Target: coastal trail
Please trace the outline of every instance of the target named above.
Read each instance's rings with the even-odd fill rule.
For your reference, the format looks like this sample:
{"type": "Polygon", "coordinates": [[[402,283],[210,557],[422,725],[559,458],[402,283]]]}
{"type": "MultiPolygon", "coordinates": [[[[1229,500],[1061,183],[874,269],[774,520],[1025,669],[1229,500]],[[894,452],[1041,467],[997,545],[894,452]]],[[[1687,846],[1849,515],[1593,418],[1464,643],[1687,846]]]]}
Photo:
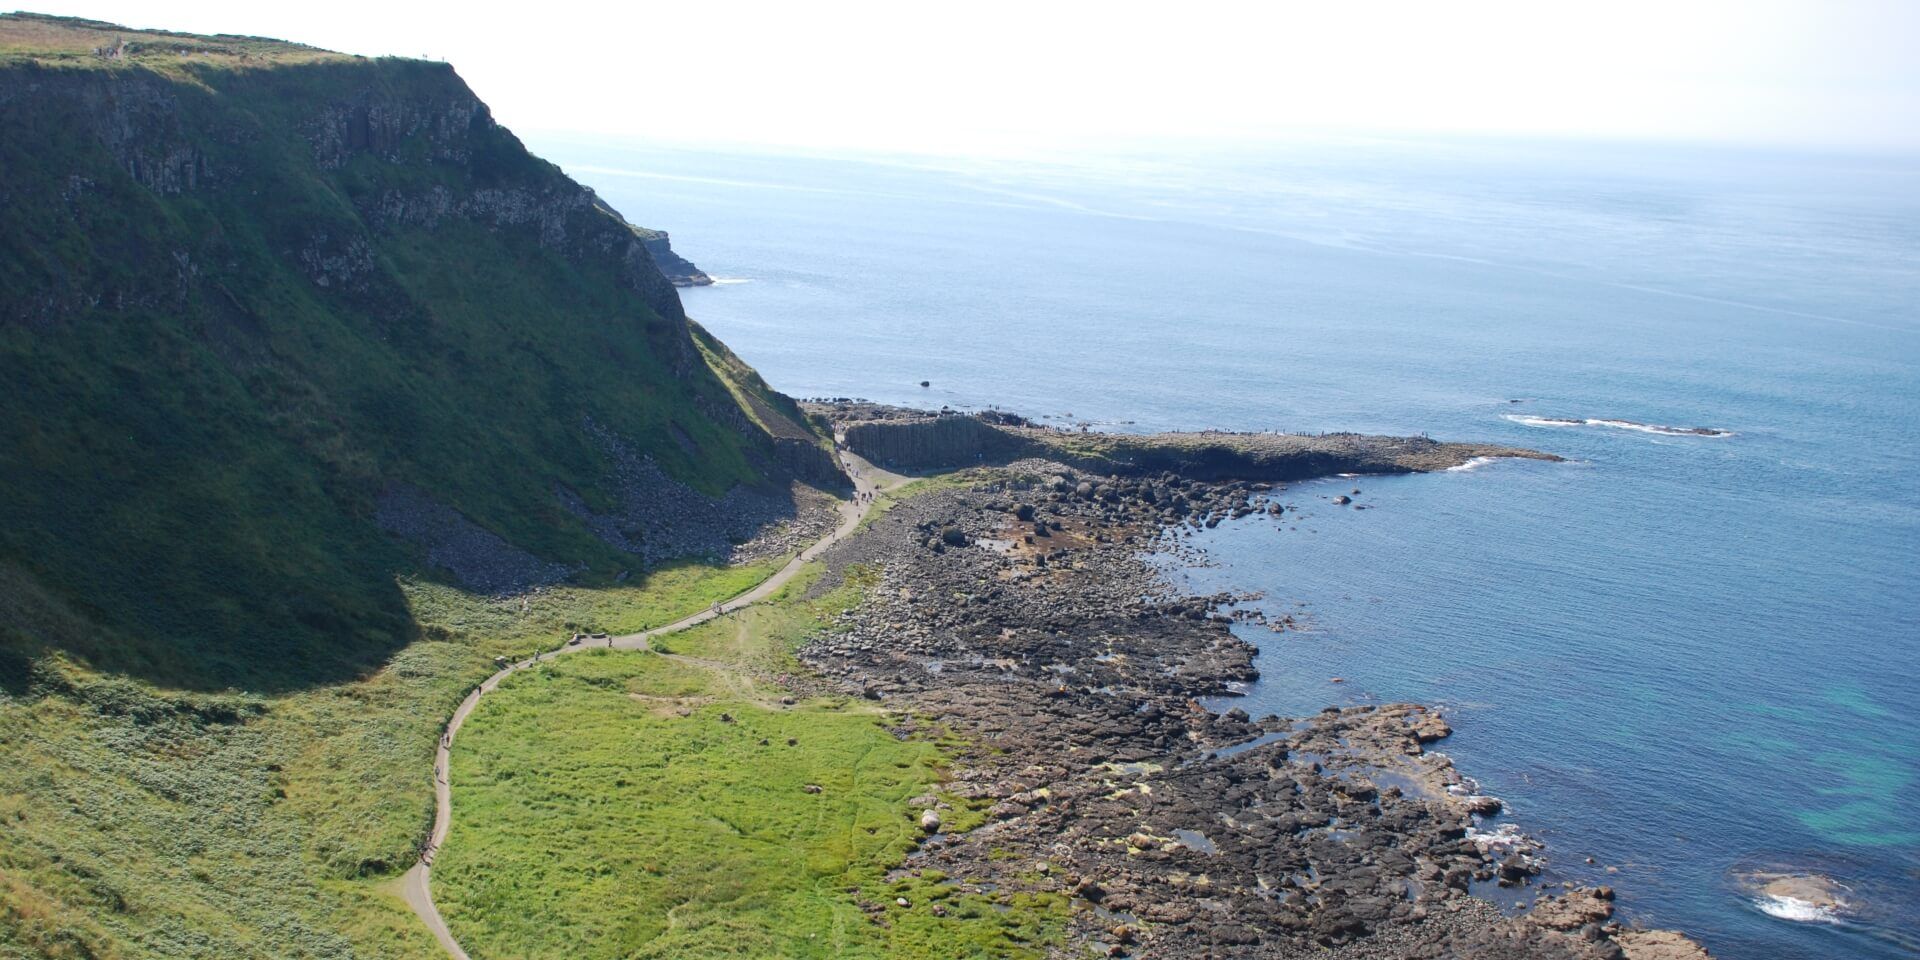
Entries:
{"type": "Polygon", "coordinates": [[[452,817],[450,771],[450,753],[455,736],[485,694],[495,689],[507,676],[565,654],[591,649],[649,650],[651,639],[676,633],[766,600],[791,581],[807,563],[856,530],[878,502],[877,494],[896,489],[912,479],[885,471],[844,450],[840,457],[855,486],[855,496],[835,507],[841,519],[832,531],[790,559],[783,567],[751,589],[727,601],[665,625],[640,632],[612,637],[609,643],[570,644],[509,664],[487,678],[463,699],[446,724],[434,757],[433,774],[436,801],[433,825],[424,854],[401,879],[399,894],[454,960],[471,960],[445,924],[432,898],[430,883],[432,860],[450,832],[452,817]]]}

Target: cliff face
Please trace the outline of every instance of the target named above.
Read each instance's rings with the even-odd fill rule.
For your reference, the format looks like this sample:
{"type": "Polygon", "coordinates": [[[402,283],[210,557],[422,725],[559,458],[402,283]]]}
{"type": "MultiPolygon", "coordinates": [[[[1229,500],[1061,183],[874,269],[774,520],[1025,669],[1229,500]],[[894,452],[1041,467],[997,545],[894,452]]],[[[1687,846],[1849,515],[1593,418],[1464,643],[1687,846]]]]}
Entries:
{"type": "Polygon", "coordinates": [[[662,273],[676,286],[705,286],[713,283],[713,279],[671,249],[667,232],[657,231],[643,231],[645,246],[662,273]]]}
{"type": "MultiPolygon", "coordinates": [[[[365,292],[378,284],[371,240],[415,229],[433,232],[457,222],[517,233],[580,268],[611,274],[659,318],[679,323],[685,315],[651,250],[670,254],[665,233],[634,227],[588,190],[526,152],[447,65],[404,61],[342,60],[244,71],[193,71],[195,84],[135,65],[120,69],[51,68],[33,59],[7,65],[6,121],[15,138],[14,149],[44,151],[51,136],[69,157],[66,170],[17,158],[21,167],[55,179],[9,184],[9,199],[31,203],[37,188],[57,188],[73,219],[102,204],[87,201],[122,184],[102,183],[86,160],[105,160],[157,198],[204,202],[233,199],[240,190],[266,204],[321,201],[299,186],[327,189],[348,208],[295,211],[316,220],[290,239],[299,268],[318,286],[365,292]],[[286,183],[300,166],[319,183],[286,183]],[[267,145],[295,150],[295,156],[263,156],[267,145]],[[73,157],[90,146],[105,156],[73,157]]],[[[152,264],[117,260],[92,264],[66,262],[32,279],[65,288],[42,302],[14,302],[12,319],[46,322],[81,312],[103,300],[127,308],[156,304],[150,292],[103,284],[93,265],[138,274],[152,264]]],[[[192,258],[192,249],[157,251],[142,247],[130,253],[192,258]]],[[[699,272],[675,255],[676,274],[699,272]]],[[[261,208],[261,220],[289,221],[261,208]]]]}
{"type": "Polygon", "coordinates": [[[989,462],[1002,463],[1028,456],[1044,455],[1045,451],[1024,438],[971,416],[951,415],[912,419],[893,419],[841,422],[847,449],[877,464],[911,470],[928,470],[973,466],[989,462]]]}
{"type": "MultiPolygon", "coordinates": [[[[834,467],[766,385],[700,347],[654,251],[668,257],[665,234],[634,227],[592,193],[522,147],[446,64],[347,57],[274,41],[132,32],[84,22],[8,14],[0,27],[0,503],[0,574],[88,612],[105,639],[77,656],[178,681],[273,683],[262,664],[321,674],[356,671],[412,635],[396,576],[428,575],[476,589],[512,589],[565,576],[591,579],[726,542],[791,508],[785,485],[796,473],[832,481],[834,467]],[[743,529],[712,529],[698,503],[724,498],[743,529]]],[[[0,626],[0,659],[32,653],[39,641],[17,626],[0,626]]],[[[676,256],[668,266],[680,283],[704,276],[676,256]]]]}

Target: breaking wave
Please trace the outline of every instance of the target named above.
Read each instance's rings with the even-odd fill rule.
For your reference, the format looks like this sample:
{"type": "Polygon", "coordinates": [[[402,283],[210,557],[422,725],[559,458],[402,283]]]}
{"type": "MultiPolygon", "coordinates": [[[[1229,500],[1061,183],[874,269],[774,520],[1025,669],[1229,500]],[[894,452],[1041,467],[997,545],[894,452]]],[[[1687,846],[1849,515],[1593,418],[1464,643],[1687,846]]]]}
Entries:
{"type": "Polygon", "coordinates": [[[1574,419],[1514,414],[1505,414],[1503,418],[1522,425],[1538,427],[1568,427],[1595,426],[1636,431],[1669,436],[1727,437],[1734,435],[1733,431],[1706,427],[1682,427],[1644,423],[1628,420],[1597,418],[1574,419]]]}
{"type": "Polygon", "coordinates": [[[1753,903],[1763,913],[1781,919],[1797,922],[1838,924],[1843,922],[1836,909],[1822,906],[1792,897],[1778,896],[1762,896],[1754,898],[1753,903]]]}

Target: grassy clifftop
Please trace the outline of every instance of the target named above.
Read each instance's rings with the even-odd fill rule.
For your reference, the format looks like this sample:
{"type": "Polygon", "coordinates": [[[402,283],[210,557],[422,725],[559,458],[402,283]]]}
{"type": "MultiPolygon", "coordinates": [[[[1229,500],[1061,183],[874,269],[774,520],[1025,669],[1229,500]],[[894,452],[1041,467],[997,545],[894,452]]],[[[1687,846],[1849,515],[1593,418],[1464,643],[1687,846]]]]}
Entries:
{"type": "Polygon", "coordinates": [[[102,21],[26,13],[0,14],[0,61],[28,61],[86,67],[113,65],[132,61],[156,69],[168,69],[188,61],[224,63],[228,65],[258,65],[357,60],[361,58],[276,39],[230,35],[206,36],[160,30],[132,30],[102,21]]]}
{"type": "Polygon", "coordinates": [[[650,461],[665,480],[707,495],[778,484],[795,471],[780,428],[762,415],[764,386],[709,364],[725,352],[700,345],[646,245],[652,237],[520,145],[446,64],[350,57],[279,41],[131,31],[85,21],[8,14],[0,27],[0,377],[7,405],[0,431],[0,601],[16,611],[0,629],[0,674],[13,674],[51,643],[101,667],[180,685],[271,689],[356,676],[416,635],[395,577],[456,578],[422,542],[453,538],[486,555],[467,567],[505,566],[487,585],[564,575],[593,584],[639,564],[589,523],[622,510],[632,462],[650,461]],[[93,624],[59,638],[27,628],[57,606],[93,624]]]}

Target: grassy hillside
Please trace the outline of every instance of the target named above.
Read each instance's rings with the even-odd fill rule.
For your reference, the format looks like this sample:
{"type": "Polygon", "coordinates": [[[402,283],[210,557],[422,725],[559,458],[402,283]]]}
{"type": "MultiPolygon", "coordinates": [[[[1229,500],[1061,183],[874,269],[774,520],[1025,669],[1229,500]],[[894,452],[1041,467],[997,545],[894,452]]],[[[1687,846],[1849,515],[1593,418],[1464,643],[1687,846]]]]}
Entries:
{"type": "MultiPolygon", "coordinates": [[[[617,493],[608,437],[703,494],[779,478],[773,433],[713,371],[636,230],[551,165],[528,154],[444,64],[349,58],[273,41],[140,34],[15,15],[0,24],[0,121],[0,374],[9,414],[0,420],[0,561],[82,611],[103,629],[75,654],[98,666],[184,686],[273,689],[357,675],[413,638],[413,627],[394,577],[423,565],[374,523],[383,492],[413,489],[543,564],[594,582],[636,565],[590,530],[555,491],[569,489],[595,513],[614,509],[617,493]]],[[[16,665],[42,648],[42,639],[0,628],[0,645],[16,665]]]]}
{"type": "Polygon", "coordinates": [[[589,525],[628,516],[649,489],[713,495],[754,489],[776,502],[794,475],[822,479],[818,442],[785,399],[686,319],[638,229],[518,144],[445,64],[355,58],[266,39],[135,32],[80,20],[0,15],[0,663],[0,958],[413,958],[440,951],[389,888],[413,858],[431,817],[431,756],[441,721],[496,656],[551,645],[576,627],[624,631],[656,626],[748,588],[779,562],[730,567],[694,557],[649,568],[589,525]],[[499,583],[549,582],[523,599],[492,596],[499,583]]]}
{"type": "MultiPolygon", "coordinates": [[[[445,955],[391,889],[426,834],[432,811],[431,763],[439,728],[466,690],[493,670],[489,658],[549,646],[573,624],[623,633],[658,626],[743,591],[769,573],[772,562],[741,568],[682,567],[657,573],[641,584],[543,591],[523,614],[518,602],[487,602],[437,584],[410,584],[407,592],[424,635],[367,678],[273,696],[176,691],[80,668],[58,655],[37,660],[21,694],[0,693],[0,958],[152,958],[160,960],[303,957],[330,960],[424,960],[445,955]]],[[[53,619],[35,626],[84,630],[84,621],[53,619]]]]}

